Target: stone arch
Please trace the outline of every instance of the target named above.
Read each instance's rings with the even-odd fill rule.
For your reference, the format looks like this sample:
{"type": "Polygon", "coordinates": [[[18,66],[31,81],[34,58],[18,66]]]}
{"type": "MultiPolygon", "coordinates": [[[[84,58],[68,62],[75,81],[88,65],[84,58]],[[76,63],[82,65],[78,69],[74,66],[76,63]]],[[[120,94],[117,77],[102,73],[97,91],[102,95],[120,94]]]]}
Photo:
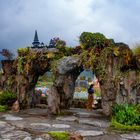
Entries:
{"type": "Polygon", "coordinates": [[[47,59],[45,58],[46,52],[43,51],[45,50],[36,50],[28,48],[26,48],[19,50],[18,55],[18,57],[14,60],[3,60],[2,63],[3,75],[2,73],[0,87],[4,90],[8,90],[18,94],[17,95],[17,96],[19,103],[21,109],[28,108],[29,108],[34,105],[34,100],[35,86],[37,82],[39,75],[43,75],[46,71],[50,70],[50,65],[49,58],[47,59]]]}
{"type": "Polygon", "coordinates": [[[89,60],[94,62],[89,64],[94,67],[90,68],[95,72],[96,76],[99,80],[101,90],[103,113],[108,116],[111,115],[111,108],[114,103],[131,103],[133,104],[137,102],[137,95],[140,88],[139,85],[140,73],[138,69],[139,61],[133,56],[132,52],[127,45],[120,43],[121,44],[116,43],[114,47],[109,47],[103,48],[99,52],[95,59],[91,56],[98,50],[94,49],[89,49],[86,54],[86,56],[83,55],[81,50],[75,57],[75,52],[71,52],[71,56],[66,56],[62,58],[63,54],[56,49],[51,50],[45,49],[36,49],[38,50],[27,48],[18,50],[18,57],[12,61],[8,60],[2,61],[3,73],[1,77],[0,87],[4,90],[11,90],[17,94],[21,109],[23,108],[27,108],[31,107],[33,102],[34,90],[38,77],[54,67],[51,65],[53,64],[55,68],[55,74],[54,72],[56,78],[52,87],[51,88],[50,93],[48,97],[48,106],[51,113],[56,114],[60,113],[61,109],[69,108],[73,97],[75,82],[80,73],[86,65],[89,60]],[[54,61],[59,60],[55,65],[54,61]]]}
{"type": "MultiPolygon", "coordinates": [[[[101,91],[102,103],[103,113],[107,116],[111,115],[112,109],[112,105],[116,103],[120,104],[125,103],[134,104],[138,103],[137,98],[138,91],[136,90],[140,87],[136,84],[135,83],[140,77],[140,73],[139,73],[137,68],[138,64],[136,64],[133,60],[135,59],[131,51],[128,46],[122,43],[117,43],[115,47],[113,48],[108,48],[102,51],[100,56],[96,59],[104,59],[102,64],[102,66],[100,62],[95,60],[94,68],[93,70],[99,80],[101,91]],[[99,68],[102,69],[103,66],[105,70],[106,71],[100,71],[99,68]],[[128,56],[128,60],[124,58],[128,56]],[[115,54],[114,50],[118,52],[115,54]],[[117,55],[120,55],[119,58],[117,55]],[[104,57],[104,53],[105,51],[105,55],[104,57]]],[[[78,77],[84,66],[84,63],[80,63],[80,67],[79,64],[80,58],[68,57],[63,58],[58,64],[57,71],[57,77],[51,90],[51,92],[48,99],[50,111],[55,114],[59,113],[61,108],[62,109],[70,107],[71,100],[73,96],[72,96],[74,92],[74,84],[77,77],[78,77]],[[72,84],[72,88],[67,86],[69,86],[69,84],[72,84]],[[65,90],[65,87],[67,87],[67,90],[65,90]],[[55,92],[55,97],[54,95],[55,92]]]]}

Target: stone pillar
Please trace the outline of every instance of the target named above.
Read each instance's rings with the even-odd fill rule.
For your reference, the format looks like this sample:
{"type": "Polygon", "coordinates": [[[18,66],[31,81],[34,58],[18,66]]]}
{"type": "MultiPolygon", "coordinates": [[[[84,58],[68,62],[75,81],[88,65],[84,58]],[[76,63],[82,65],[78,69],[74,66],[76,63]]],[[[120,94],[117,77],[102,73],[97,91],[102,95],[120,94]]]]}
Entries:
{"type": "Polygon", "coordinates": [[[78,59],[76,59],[72,57],[66,57],[60,61],[57,66],[57,69],[56,80],[55,80],[53,85],[50,90],[47,100],[48,100],[48,107],[50,111],[50,113],[55,114],[60,113],[61,109],[68,109],[70,106],[72,102],[74,92],[75,88],[75,82],[80,73],[80,67],[78,67],[78,59]]]}

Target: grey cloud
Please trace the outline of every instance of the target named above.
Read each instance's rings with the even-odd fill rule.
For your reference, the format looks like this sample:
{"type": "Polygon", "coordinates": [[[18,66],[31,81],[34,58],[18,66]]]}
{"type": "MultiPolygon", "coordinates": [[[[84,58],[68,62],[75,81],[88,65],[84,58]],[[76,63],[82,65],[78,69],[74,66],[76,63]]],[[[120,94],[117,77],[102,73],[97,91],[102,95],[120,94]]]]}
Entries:
{"type": "Polygon", "coordinates": [[[42,41],[47,44],[52,37],[58,36],[66,41],[69,46],[73,46],[78,44],[78,37],[82,31],[101,32],[108,37],[113,38],[117,41],[122,41],[127,43],[131,45],[132,44],[137,41],[140,41],[140,38],[138,30],[140,27],[139,12],[140,14],[140,0],[131,1],[133,0],[112,0],[114,1],[106,0],[99,0],[101,1],[93,0],[48,0],[0,0],[0,18],[1,16],[0,25],[0,48],[7,48],[15,50],[19,47],[22,47],[26,46],[31,45],[35,29],[39,30],[38,31],[40,41],[42,41]]]}

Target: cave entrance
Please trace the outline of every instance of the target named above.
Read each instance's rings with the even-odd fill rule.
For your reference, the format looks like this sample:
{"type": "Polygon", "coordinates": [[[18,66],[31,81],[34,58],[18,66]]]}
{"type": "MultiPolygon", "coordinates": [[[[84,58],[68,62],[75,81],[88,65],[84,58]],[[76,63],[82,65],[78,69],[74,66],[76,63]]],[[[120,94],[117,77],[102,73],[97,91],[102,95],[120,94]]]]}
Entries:
{"type": "Polygon", "coordinates": [[[94,98],[93,107],[94,109],[98,109],[101,108],[101,94],[100,85],[97,78],[96,79],[95,73],[94,73],[90,70],[83,70],[85,71],[81,72],[77,79],[75,83],[75,90],[72,103],[72,107],[79,108],[86,108],[87,98],[88,100],[88,95],[87,90],[91,84],[94,84],[94,98]]]}

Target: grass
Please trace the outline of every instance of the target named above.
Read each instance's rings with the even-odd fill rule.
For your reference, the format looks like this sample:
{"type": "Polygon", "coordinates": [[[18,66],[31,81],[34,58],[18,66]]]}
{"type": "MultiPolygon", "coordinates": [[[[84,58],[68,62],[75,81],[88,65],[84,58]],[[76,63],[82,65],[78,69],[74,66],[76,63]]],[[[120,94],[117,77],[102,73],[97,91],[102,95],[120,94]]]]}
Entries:
{"type": "Polygon", "coordinates": [[[117,130],[126,131],[140,131],[140,104],[134,105],[125,104],[117,105],[119,104],[114,104],[112,108],[112,114],[111,125],[109,125],[117,130]]]}
{"type": "Polygon", "coordinates": [[[5,112],[7,110],[7,106],[3,105],[0,105],[0,112],[5,112]]]}
{"type": "Polygon", "coordinates": [[[55,140],[69,140],[69,133],[67,132],[57,132],[51,131],[47,133],[55,140]]]}
{"type": "Polygon", "coordinates": [[[125,131],[140,131],[140,125],[132,125],[134,126],[128,125],[124,125],[120,123],[117,122],[115,118],[112,118],[111,123],[111,127],[112,127],[118,130],[125,131]]]}

